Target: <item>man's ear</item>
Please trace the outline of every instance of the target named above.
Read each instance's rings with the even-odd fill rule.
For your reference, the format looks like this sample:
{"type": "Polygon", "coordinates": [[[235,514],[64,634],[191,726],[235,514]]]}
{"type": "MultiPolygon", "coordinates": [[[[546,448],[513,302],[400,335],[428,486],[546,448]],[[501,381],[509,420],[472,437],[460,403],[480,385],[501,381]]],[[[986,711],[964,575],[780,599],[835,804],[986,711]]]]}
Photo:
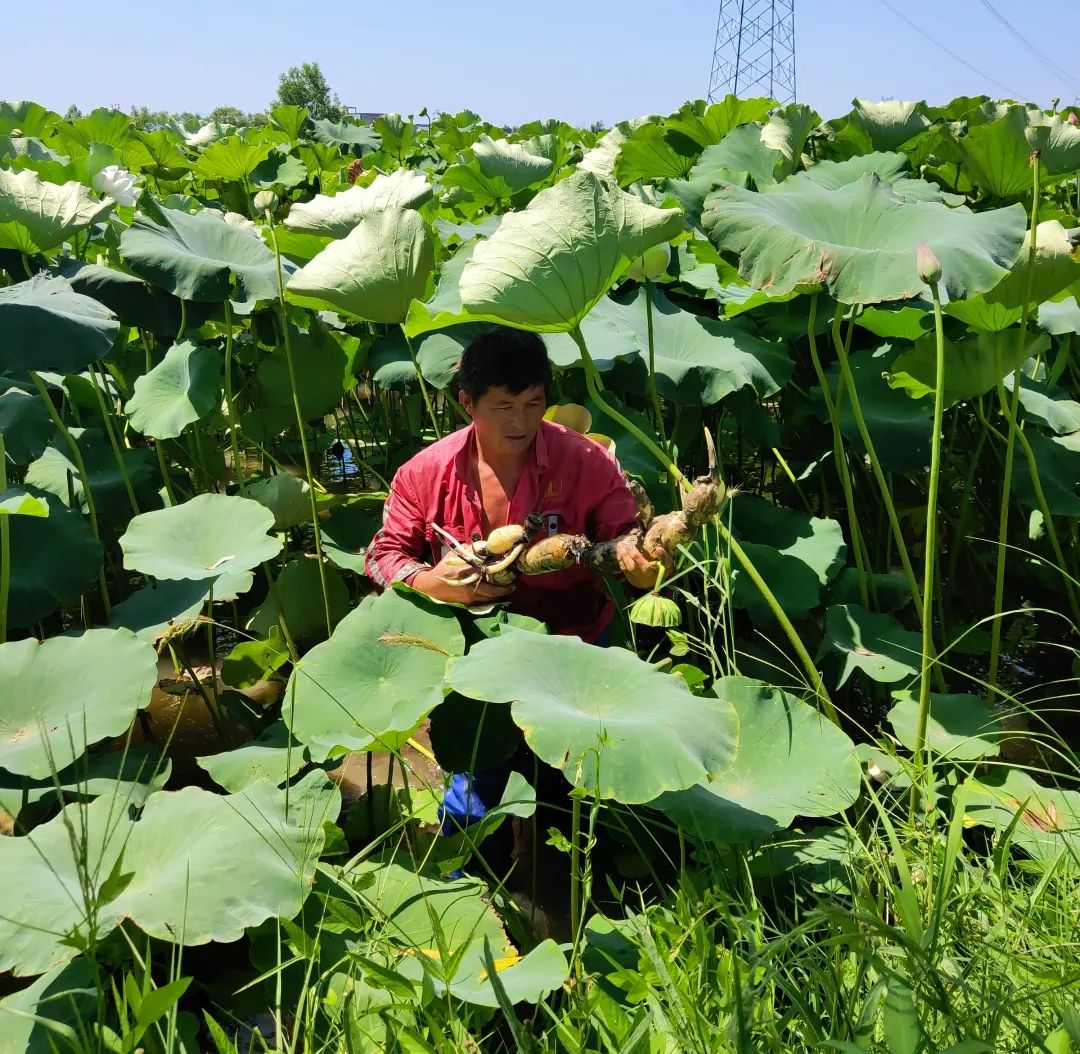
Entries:
{"type": "Polygon", "coordinates": [[[458,400],[463,409],[470,418],[473,416],[473,401],[469,393],[461,388],[458,393],[458,400]]]}

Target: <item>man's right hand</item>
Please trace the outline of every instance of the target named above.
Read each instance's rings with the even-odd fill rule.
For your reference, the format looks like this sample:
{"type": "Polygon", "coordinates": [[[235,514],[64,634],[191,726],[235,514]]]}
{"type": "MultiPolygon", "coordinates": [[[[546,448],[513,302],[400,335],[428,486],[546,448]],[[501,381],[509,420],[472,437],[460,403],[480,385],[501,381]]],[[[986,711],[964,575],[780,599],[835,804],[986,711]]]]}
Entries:
{"type": "Polygon", "coordinates": [[[450,561],[450,557],[445,557],[432,568],[419,571],[409,584],[415,589],[441,601],[468,606],[504,600],[513,592],[514,585],[501,586],[481,581],[470,585],[460,584],[459,579],[467,578],[475,573],[473,568],[467,566],[462,568],[456,560],[450,561]]]}

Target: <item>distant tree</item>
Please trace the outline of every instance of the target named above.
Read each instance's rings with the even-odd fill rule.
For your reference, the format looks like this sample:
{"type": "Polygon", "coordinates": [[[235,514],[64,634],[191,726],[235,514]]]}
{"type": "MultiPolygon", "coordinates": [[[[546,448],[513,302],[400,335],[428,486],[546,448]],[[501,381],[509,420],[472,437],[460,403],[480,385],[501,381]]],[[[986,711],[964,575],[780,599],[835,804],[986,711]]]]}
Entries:
{"type": "Polygon", "coordinates": [[[69,106],[64,115],[64,121],[74,121],[84,116],[80,108],[77,105],[73,104],[69,106]]]}
{"type": "Polygon", "coordinates": [[[161,128],[167,125],[172,115],[165,111],[153,111],[145,106],[133,106],[130,111],[132,123],[137,130],[144,131],[150,131],[161,128]]]}
{"type": "Polygon", "coordinates": [[[607,126],[606,122],[597,120],[591,123],[588,128],[589,131],[596,134],[602,133],[606,131],[608,126],[607,126]]]}
{"type": "Polygon", "coordinates": [[[268,119],[265,113],[246,113],[235,106],[217,106],[209,116],[209,120],[241,127],[260,126],[268,123],[268,119]]]}
{"type": "Polygon", "coordinates": [[[344,113],[339,97],[335,94],[331,95],[329,86],[318,63],[305,63],[291,68],[279,76],[278,93],[273,105],[293,105],[307,108],[311,117],[316,120],[324,119],[339,121],[344,113]]]}

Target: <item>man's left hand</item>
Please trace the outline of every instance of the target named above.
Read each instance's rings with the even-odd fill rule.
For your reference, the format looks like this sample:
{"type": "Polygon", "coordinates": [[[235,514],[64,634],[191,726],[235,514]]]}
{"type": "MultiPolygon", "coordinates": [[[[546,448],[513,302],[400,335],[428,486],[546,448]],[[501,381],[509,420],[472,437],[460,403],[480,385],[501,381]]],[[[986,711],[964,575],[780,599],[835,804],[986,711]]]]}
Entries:
{"type": "Polygon", "coordinates": [[[616,554],[620,569],[629,585],[639,590],[651,590],[655,588],[660,566],[663,565],[665,578],[673,572],[674,564],[669,554],[664,553],[661,560],[651,560],[641,552],[633,536],[625,536],[616,544],[616,554]]]}

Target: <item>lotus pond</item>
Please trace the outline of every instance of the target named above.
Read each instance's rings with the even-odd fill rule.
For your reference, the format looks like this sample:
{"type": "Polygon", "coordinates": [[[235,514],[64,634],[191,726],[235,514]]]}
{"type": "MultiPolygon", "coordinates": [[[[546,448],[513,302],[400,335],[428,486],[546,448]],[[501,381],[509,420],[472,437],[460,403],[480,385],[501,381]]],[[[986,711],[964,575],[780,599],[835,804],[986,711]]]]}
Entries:
{"type": "Polygon", "coordinates": [[[67,120],[32,102],[0,106],[0,1052],[563,1051],[1065,1052],[1080,1049],[1080,790],[1077,785],[1080,472],[1080,129],[1076,113],[969,97],[944,104],[857,101],[849,114],[827,121],[806,106],[731,97],[589,133],[552,120],[505,131],[471,113],[338,124],[279,106],[264,127],[167,125],[145,132],[116,110],[67,120]],[[452,378],[463,346],[492,323],[543,333],[556,372],[551,413],[608,446],[661,512],[674,508],[715,445],[729,500],[679,552],[663,620],[649,617],[611,580],[619,611],[606,652],[512,614],[441,605],[402,585],[376,595],[362,568],[394,470],[422,447],[464,423],[452,378]],[[437,836],[444,773],[498,766],[525,743],[536,761],[481,823],[449,838],[437,836]],[[512,833],[516,849],[509,873],[493,868],[484,844],[512,833]]]}

